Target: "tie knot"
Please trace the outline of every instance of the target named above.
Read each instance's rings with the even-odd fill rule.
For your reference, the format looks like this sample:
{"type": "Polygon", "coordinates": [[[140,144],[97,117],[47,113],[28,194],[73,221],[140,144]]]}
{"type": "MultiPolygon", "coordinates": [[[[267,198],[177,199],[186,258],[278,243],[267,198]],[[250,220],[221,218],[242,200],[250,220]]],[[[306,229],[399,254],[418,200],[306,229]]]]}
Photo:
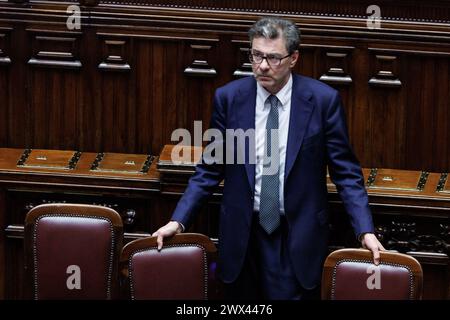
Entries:
{"type": "Polygon", "coordinates": [[[268,98],[268,100],[272,108],[277,108],[279,99],[274,95],[270,95],[268,98]]]}

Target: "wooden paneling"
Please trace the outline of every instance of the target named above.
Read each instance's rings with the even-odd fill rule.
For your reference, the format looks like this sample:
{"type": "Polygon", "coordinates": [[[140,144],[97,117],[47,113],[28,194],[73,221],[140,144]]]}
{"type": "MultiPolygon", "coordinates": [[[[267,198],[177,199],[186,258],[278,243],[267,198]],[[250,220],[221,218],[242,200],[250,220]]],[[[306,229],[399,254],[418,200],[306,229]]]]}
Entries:
{"type": "Polygon", "coordinates": [[[118,4],[99,6],[92,2],[81,10],[81,30],[67,30],[65,6],[57,1],[42,3],[35,1],[32,7],[3,2],[0,17],[0,57],[4,63],[0,68],[0,94],[3,102],[1,112],[4,124],[0,130],[0,146],[139,153],[158,153],[170,140],[173,130],[184,127],[193,133],[195,121],[202,121],[203,130],[208,127],[214,90],[228,81],[249,74],[247,29],[257,17],[270,11],[299,13],[287,16],[296,21],[302,31],[301,58],[295,71],[323,81],[339,90],[346,110],[351,141],[363,166],[444,171],[450,164],[446,141],[449,137],[449,91],[450,27],[438,21],[447,1],[424,4],[380,2],[384,18],[380,30],[368,30],[365,18],[368,1],[326,1],[282,1],[257,3],[253,1],[215,2],[213,9],[201,1],[179,2],[175,1],[139,2],[142,6],[122,7],[118,4]],[[418,6],[429,24],[415,23],[418,6]],[[225,11],[231,4],[234,10],[225,11]]]}
{"type": "Polygon", "coordinates": [[[48,148],[50,145],[55,146],[59,145],[69,149],[75,148],[75,138],[77,135],[77,106],[80,99],[77,93],[79,93],[79,76],[68,71],[56,70],[49,71],[40,69],[35,69],[29,73],[30,85],[34,88],[35,94],[31,97],[28,112],[29,120],[31,124],[30,129],[27,133],[28,143],[36,148],[48,148]]]}
{"type": "Polygon", "coordinates": [[[406,95],[408,109],[405,115],[406,119],[406,132],[408,132],[408,136],[405,140],[405,154],[412,166],[417,166],[420,162],[424,168],[433,168],[441,165],[443,169],[449,167],[449,161],[448,142],[450,126],[450,120],[448,111],[449,107],[450,92],[449,77],[450,73],[449,56],[443,57],[437,57],[426,55],[414,55],[409,57],[410,77],[421,79],[420,84],[416,82],[411,81],[406,95]]]}
{"type": "Polygon", "coordinates": [[[10,38],[9,33],[10,35],[11,28],[0,28],[0,65],[3,66],[7,66],[11,64],[11,60],[9,56],[8,55],[10,51],[10,38]]]}
{"type": "Polygon", "coordinates": [[[0,28],[0,102],[0,145],[7,145],[7,131],[9,99],[9,88],[10,70],[11,60],[9,56],[10,52],[10,28],[0,28]]]}

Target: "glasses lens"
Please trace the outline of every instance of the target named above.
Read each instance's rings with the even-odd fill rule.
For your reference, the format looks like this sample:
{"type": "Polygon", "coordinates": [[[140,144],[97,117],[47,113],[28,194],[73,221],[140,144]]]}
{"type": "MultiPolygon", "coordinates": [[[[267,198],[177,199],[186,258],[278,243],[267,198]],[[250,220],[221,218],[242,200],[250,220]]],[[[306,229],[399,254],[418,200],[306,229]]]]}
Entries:
{"type": "Polygon", "coordinates": [[[268,61],[271,66],[278,66],[280,63],[280,59],[275,57],[272,57],[268,58],[268,61]]]}
{"type": "Polygon", "coordinates": [[[261,63],[262,61],[262,57],[260,55],[254,54],[250,54],[250,61],[256,63],[261,63]]]}

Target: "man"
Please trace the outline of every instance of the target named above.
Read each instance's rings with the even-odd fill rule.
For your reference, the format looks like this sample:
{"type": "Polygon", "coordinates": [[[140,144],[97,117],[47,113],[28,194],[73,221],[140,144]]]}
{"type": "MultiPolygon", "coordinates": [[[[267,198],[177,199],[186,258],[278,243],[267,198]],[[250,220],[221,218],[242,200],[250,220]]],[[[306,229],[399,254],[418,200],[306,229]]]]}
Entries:
{"type": "Polygon", "coordinates": [[[225,138],[214,141],[216,145],[227,145],[226,152],[234,152],[230,158],[228,153],[225,159],[234,159],[233,163],[212,163],[203,161],[199,164],[173,214],[172,220],[152,235],[158,237],[158,247],[162,247],[164,238],[180,232],[188,225],[197,211],[218,184],[224,179],[223,199],[220,216],[219,245],[219,263],[220,277],[226,285],[226,295],[231,298],[300,299],[317,297],[323,262],[327,254],[328,230],[326,171],[327,166],[351,220],[356,235],[364,247],[372,251],[375,264],[379,263],[379,250],[385,250],[373,233],[374,229],[360,167],[350,147],[343,109],[337,91],[320,82],[291,72],[299,58],[299,31],[292,22],[274,17],[258,20],[249,31],[251,47],[250,59],[255,76],[233,81],[216,91],[211,126],[223,133],[225,138]],[[254,145],[247,143],[239,145],[234,141],[230,145],[225,130],[255,130],[254,145]],[[238,163],[236,153],[243,148],[246,152],[245,163],[238,163]],[[256,156],[254,162],[250,161],[252,155],[256,156]]]}

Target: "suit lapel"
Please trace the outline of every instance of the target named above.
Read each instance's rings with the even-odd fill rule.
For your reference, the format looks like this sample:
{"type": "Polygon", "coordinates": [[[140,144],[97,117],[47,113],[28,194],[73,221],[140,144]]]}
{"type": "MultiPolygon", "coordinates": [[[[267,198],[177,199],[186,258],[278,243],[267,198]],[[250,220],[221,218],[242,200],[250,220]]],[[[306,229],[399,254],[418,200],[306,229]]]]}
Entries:
{"type": "MultiPolygon", "coordinates": [[[[238,127],[245,131],[249,129],[255,129],[255,119],[256,97],[256,80],[253,78],[249,78],[249,81],[240,89],[238,94],[235,99],[235,107],[237,111],[237,120],[239,125],[238,127]]],[[[254,150],[241,150],[244,152],[246,161],[245,162],[245,167],[247,175],[248,180],[252,191],[254,191],[255,177],[255,164],[249,162],[249,154],[254,155],[256,151],[254,150]]]]}
{"type": "Polygon", "coordinates": [[[310,120],[311,115],[315,105],[310,101],[311,95],[311,91],[304,91],[307,89],[301,86],[301,77],[297,76],[293,76],[293,82],[291,104],[288,139],[287,143],[286,160],[284,181],[286,182],[289,174],[297,157],[299,151],[303,142],[303,139],[310,120]]]}

